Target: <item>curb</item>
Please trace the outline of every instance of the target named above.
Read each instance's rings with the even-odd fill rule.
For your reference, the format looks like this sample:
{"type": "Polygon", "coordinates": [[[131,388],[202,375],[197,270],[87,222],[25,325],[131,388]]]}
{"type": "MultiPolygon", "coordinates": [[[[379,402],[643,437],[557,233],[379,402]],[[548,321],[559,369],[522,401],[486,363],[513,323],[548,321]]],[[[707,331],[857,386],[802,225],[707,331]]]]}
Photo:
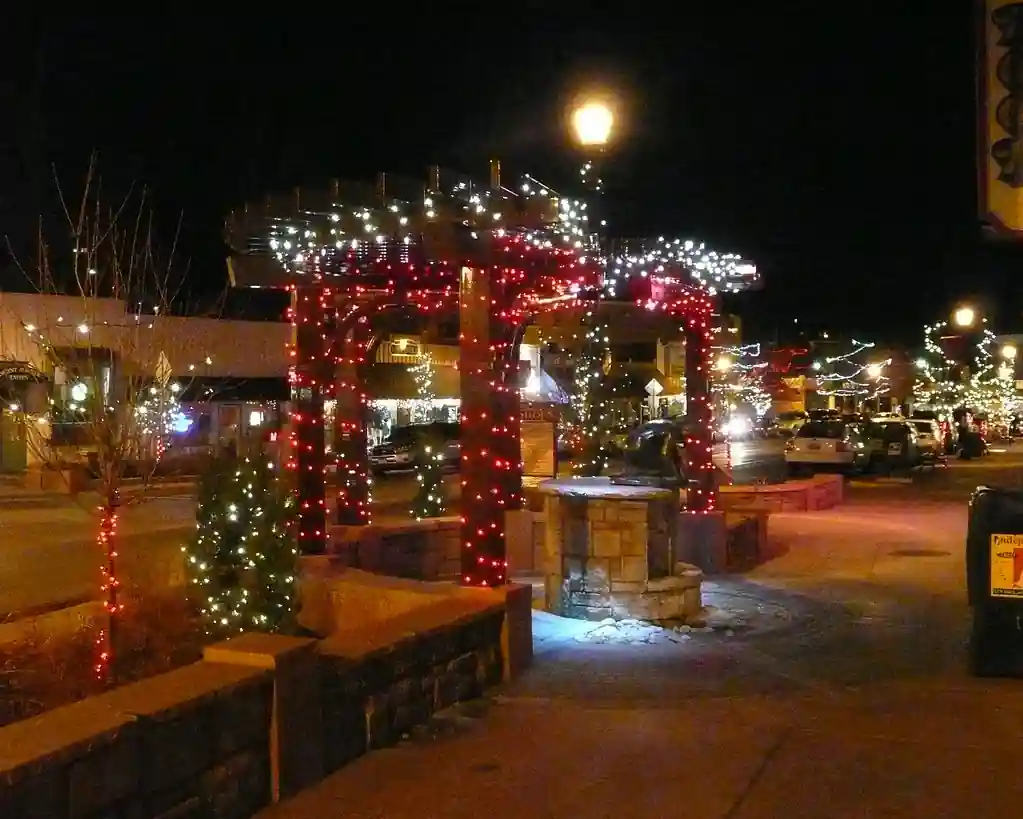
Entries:
{"type": "MultiPolygon", "coordinates": [[[[87,491],[74,495],[67,493],[31,493],[6,495],[0,491],[0,509],[22,509],[59,508],[80,503],[80,499],[92,495],[98,497],[94,492],[87,491]]],[[[195,484],[153,485],[144,494],[146,499],[193,497],[197,496],[195,484]]],[[[143,494],[141,486],[126,486],[121,489],[122,498],[129,501],[143,494]]]]}

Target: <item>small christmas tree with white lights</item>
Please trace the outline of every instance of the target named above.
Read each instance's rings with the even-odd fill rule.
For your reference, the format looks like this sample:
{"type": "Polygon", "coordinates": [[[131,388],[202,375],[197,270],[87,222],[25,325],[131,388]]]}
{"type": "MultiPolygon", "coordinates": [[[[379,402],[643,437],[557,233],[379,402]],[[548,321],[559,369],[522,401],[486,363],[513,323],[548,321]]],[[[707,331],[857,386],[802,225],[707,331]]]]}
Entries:
{"type": "MultiPolygon", "coordinates": [[[[428,435],[416,466],[417,491],[410,508],[410,515],[418,520],[442,516],[446,510],[443,476],[443,444],[439,437],[428,435]]],[[[421,419],[429,422],[434,402],[432,357],[428,354],[423,354],[413,369],[413,374],[417,387],[417,404],[421,409],[421,419]]]]}
{"type": "Polygon", "coordinates": [[[422,458],[417,466],[417,491],[410,508],[410,515],[418,520],[443,516],[446,510],[446,506],[443,479],[443,449],[439,442],[429,441],[423,448],[422,458]]]}
{"type": "Polygon", "coordinates": [[[424,423],[432,420],[432,414],[435,398],[435,392],[433,386],[434,370],[432,357],[428,352],[420,355],[415,365],[410,369],[416,386],[416,399],[412,406],[410,414],[412,423],[424,423]]]}
{"type": "Polygon", "coordinates": [[[210,635],[225,636],[247,630],[278,631],[288,623],[295,604],[295,577],[298,552],[293,523],[294,501],[285,491],[272,458],[261,453],[241,456],[226,456],[216,459],[200,480],[197,510],[197,527],[193,541],[185,548],[187,569],[195,597],[210,635]]]}
{"type": "Polygon", "coordinates": [[[590,312],[586,317],[590,321],[575,371],[575,381],[571,404],[581,434],[582,448],[574,457],[573,471],[578,476],[597,476],[608,466],[604,446],[611,431],[611,416],[604,402],[600,400],[597,391],[602,381],[610,350],[607,327],[594,319],[590,312]]]}

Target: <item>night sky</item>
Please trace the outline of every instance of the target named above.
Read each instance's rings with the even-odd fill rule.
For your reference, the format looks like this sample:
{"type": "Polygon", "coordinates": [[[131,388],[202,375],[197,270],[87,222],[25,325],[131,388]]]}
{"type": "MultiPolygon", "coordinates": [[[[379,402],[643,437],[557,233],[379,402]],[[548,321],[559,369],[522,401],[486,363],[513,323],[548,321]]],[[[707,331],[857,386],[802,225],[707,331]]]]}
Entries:
{"type": "Polygon", "coordinates": [[[1023,268],[1023,248],[982,242],[975,195],[975,25],[970,2],[751,2],[622,5],[522,2],[465,13],[361,9],[341,15],[313,8],[257,7],[211,19],[149,12],[136,18],[97,13],[81,19],[51,15],[44,26],[9,28],[0,65],[4,128],[0,129],[0,226],[16,248],[28,245],[36,213],[54,209],[51,161],[67,184],[76,183],[93,149],[111,190],[135,180],[152,189],[163,226],[183,212],[191,285],[198,292],[217,292],[226,276],[219,236],[224,211],[247,198],[340,177],[371,179],[378,169],[419,177],[434,162],[485,178],[487,157],[500,156],[507,173],[529,171],[558,188],[572,181],[578,162],[564,125],[564,108],[574,92],[589,88],[612,89],[625,111],[605,175],[613,233],[690,236],[751,257],[762,270],[765,288],[738,305],[752,334],[789,333],[793,321],[885,340],[919,340],[921,323],[944,316],[958,298],[982,298],[997,328],[1021,330],[1023,298],[1012,285],[1023,268]]]}

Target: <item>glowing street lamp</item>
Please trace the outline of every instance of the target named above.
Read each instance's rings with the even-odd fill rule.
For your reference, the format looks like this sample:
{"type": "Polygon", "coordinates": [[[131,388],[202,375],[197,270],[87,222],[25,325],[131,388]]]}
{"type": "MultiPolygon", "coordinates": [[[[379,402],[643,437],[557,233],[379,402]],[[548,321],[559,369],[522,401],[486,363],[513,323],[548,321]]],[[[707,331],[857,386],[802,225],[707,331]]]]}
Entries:
{"type": "Polygon", "coordinates": [[[882,365],[878,363],[874,363],[869,365],[866,371],[868,376],[873,379],[877,379],[881,377],[883,370],[882,365]]]}
{"type": "Polygon", "coordinates": [[[1008,344],[1002,347],[1001,354],[1004,359],[1008,361],[1014,361],[1017,356],[1017,349],[1014,345],[1008,344]]]}
{"type": "Polygon", "coordinates": [[[971,306],[961,306],[954,311],[953,318],[955,325],[961,328],[967,328],[972,327],[976,319],[976,312],[971,306]]]}
{"type": "Polygon", "coordinates": [[[719,372],[726,373],[732,368],[732,360],[726,355],[721,355],[716,362],[715,367],[719,372]]]}
{"type": "Polygon", "coordinates": [[[609,142],[614,122],[614,115],[608,106],[599,102],[588,102],[575,109],[572,118],[572,123],[576,139],[581,146],[588,147],[603,147],[609,142]]]}

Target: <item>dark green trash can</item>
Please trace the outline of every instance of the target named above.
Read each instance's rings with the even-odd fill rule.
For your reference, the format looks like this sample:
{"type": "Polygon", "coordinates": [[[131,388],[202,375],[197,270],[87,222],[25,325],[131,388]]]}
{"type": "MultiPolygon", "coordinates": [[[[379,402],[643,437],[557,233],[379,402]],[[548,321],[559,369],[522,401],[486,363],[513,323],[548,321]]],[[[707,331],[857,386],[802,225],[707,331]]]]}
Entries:
{"type": "Polygon", "coordinates": [[[979,487],[971,498],[966,550],[967,587],[972,619],[969,650],[971,672],[979,676],[1023,676],[1023,491],[979,487]]]}

